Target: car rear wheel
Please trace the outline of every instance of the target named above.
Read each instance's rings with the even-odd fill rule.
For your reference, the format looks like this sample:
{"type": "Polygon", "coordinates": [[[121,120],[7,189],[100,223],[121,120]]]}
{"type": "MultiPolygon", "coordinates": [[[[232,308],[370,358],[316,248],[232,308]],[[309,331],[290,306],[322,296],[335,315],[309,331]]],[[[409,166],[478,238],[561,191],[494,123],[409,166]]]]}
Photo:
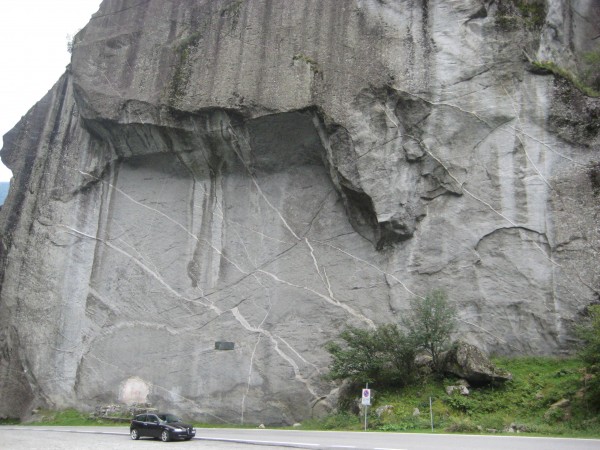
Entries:
{"type": "Polygon", "coordinates": [[[130,432],[131,439],[134,440],[138,440],[140,437],[138,431],[136,429],[132,429],[130,432]]]}
{"type": "Polygon", "coordinates": [[[170,441],[170,435],[168,431],[167,430],[163,430],[161,434],[161,439],[163,442],[167,442],[170,441]]]}

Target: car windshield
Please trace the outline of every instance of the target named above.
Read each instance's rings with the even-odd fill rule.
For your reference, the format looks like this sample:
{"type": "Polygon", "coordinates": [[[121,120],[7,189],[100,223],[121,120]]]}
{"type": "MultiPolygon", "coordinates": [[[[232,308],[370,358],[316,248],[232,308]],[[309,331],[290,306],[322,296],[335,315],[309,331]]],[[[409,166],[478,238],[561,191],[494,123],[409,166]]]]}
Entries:
{"type": "Polygon", "coordinates": [[[159,416],[160,420],[165,422],[170,423],[181,422],[181,419],[178,417],[172,414],[160,414],[159,416]]]}

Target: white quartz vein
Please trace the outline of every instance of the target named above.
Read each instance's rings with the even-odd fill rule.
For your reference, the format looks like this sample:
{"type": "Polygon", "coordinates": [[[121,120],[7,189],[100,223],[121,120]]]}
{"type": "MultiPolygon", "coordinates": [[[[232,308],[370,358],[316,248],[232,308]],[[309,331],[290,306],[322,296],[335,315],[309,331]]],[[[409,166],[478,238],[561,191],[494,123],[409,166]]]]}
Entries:
{"type": "MultiPolygon", "coordinates": [[[[235,145],[232,145],[231,147],[238,157],[240,161],[244,166],[249,177],[256,188],[258,193],[268,206],[276,213],[287,230],[293,235],[295,239],[299,241],[300,237],[295,233],[291,227],[287,222],[282,213],[273,205],[264,193],[249,167],[248,167],[247,163],[239,152],[235,145]]],[[[245,138],[240,139],[240,137],[233,127],[229,124],[228,129],[235,138],[239,144],[244,144],[250,148],[250,145],[245,138]]]]}
{"type": "Polygon", "coordinates": [[[319,367],[313,363],[307,360],[282,337],[278,335],[278,337],[297,357],[299,359],[304,363],[314,368],[317,373],[321,373],[321,371],[319,367]]]}
{"type": "Polygon", "coordinates": [[[458,318],[459,321],[479,329],[493,337],[499,342],[514,348],[514,349],[518,351],[518,348],[517,348],[513,346],[504,339],[501,337],[472,322],[462,319],[458,318]]]}
{"type": "Polygon", "coordinates": [[[343,309],[351,315],[355,317],[368,324],[370,327],[375,328],[374,322],[369,318],[359,313],[349,306],[349,305],[342,303],[336,299],[318,292],[306,286],[295,284],[280,278],[276,275],[272,273],[260,269],[256,272],[262,273],[270,277],[276,281],[285,285],[300,289],[305,290],[313,294],[322,299],[326,302],[335,306],[339,307],[343,309]]]}
{"type": "Polygon", "coordinates": [[[106,184],[132,202],[161,216],[177,226],[193,239],[199,242],[203,242],[210,247],[216,252],[225,260],[236,268],[240,272],[245,275],[248,273],[245,271],[225,255],[220,250],[204,239],[200,239],[183,225],[168,215],[157,209],[138,201],[125,192],[108,181],[100,179],[89,173],[81,171],[79,171],[82,175],[90,176],[106,184]]]}
{"type": "Polygon", "coordinates": [[[191,299],[182,295],[174,289],[158,274],[151,269],[143,262],[121,248],[116,246],[104,239],[90,235],[66,225],[59,224],[60,227],[64,228],[78,236],[85,237],[100,242],[105,245],[128,258],[153,278],[169,292],[179,299],[190,303],[199,304],[212,310],[218,315],[222,313],[222,311],[210,302],[206,303],[199,301],[199,299],[191,299]]]}
{"type": "Polygon", "coordinates": [[[513,109],[514,114],[517,119],[517,123],[519,124],[518,128],[510,127],[514,132],[514,136],[518,139],[520,143],[524,153],[527,159],[534,169],[542,181],[551,189],[553,189],[552,185],[548,181],[541,172],[535,164],[528,153],[526,145],[519,135],[524,133],[522,123],[521,117],[517,109],[516,103],[513,97],[503,85],[503,89],[511,101],[511,105],[513,109]]]}
{"type": "Polygon", "coordinates": [[[364,264],[372,268],[383,275],[387,275],[393,279],[403,287],[407,292],[416,297],[421,298],[425,298],[412,291],[399,279],[394,275],[382,269],[374,264],[369,262],[350,253],[338,247],[326,242],[322,241],[314,240],[322,245],[327,246],[340,252],[351,258],[364,264]]]}
{"type": "MultiPolygon", "coordinates": [[[[108,247],[129,258],[139,267],[149,274],[178,299],[206,307],[213,311],[218,317],[225,312],[215,306],[212,302],[202,302],[197,299],[191,299],[182,295],[172,288],[161,276],[154,272],[140,260],[124,250],[103,239],[85,233],[65,225],[58,225],[61,227],[78,236],[85,237],[100,242],[108,247]]],[[[301,376],[298,366],[293,359],[288,356],[280,349],[276,339],[267,331],[259,327],[257,328],[251,326],[247,321],[239,312],[238,308],[235,307],[229,310],[242,326],[249,331],[259,332],[268,337],[273,344],[277,353],[287,362],[289,363],[296,373],[296,378],[303,382],[307,387],[312,395],[316,396],[316,394],[306,379],[301,376]]],[[[270,275],[277,280],[278,278],[267,272],[261,270],[258,272],[270,275]]],[[[341,306],[350,311],[352,310],[336,301],[334,304],[341,306]]],[[[268,315],[268,311],[263,320],[262,324],[268,315]]],[[[317,296],[319,294],[313,291],[317,296]]]]}
{"type": "Polygon", "coordinates": [[[316,269],[317,273],[324,285],[327,289],[329,293],[329,295],[333,300],[334,295],[331,289],[331,285],[327,276],[324,269],[323,270],[324,273],[322,274],[316,257],[314,251],[314,249],[307,238],[305,236],[304,240],[306,244],[310,250],[310,254],[316,269]]]}
{"type": "MultiPolygon", "coordinates": [[[[247,382],[246,386],[246,390],[242,397],[241,406],[241,423],[244,424],[245,402],[250,390],[251,380],[254,364],[254,360],[257,349],[263,335],[263,334],[259,332],[251,354],[249,362],[247,382]]],[[[272,305],[269,301],[269,308],[266,312],[258,328],[262,329],[263,325],[270,313],[272,305]]],[[[257,276],[256,278],[259,284],[261,284],[257,276]]],[[[236,310],[239,311],[236,306],[236,310]]],[[[235,316],[232,310],[232,314],[235,316]]]]}
{"type": "Polygon", "coordinates": [[[270,340],[274,349],[280,356],[283,359],[293,368],[296,379],[305,385],[307,389],[314,397],[318,397],[317,393],[314,390],[307,379],[302,376],[299,366],[293,359],[280,349],[279,344],[275,336],[274,336],[268,331],[259,327],[255,327],[250,324],[240,312],[238,308],[236,307],[231,309],[231,312],[244,328],[249,331],[262,334],[270,340]]]}

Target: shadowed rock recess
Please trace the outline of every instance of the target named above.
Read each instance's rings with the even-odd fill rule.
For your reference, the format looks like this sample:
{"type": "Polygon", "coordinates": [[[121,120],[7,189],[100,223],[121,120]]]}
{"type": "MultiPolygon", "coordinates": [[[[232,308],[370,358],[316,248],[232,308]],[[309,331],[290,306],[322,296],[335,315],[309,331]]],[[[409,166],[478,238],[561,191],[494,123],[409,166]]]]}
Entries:
{"type": "Polygon", "coordinates": [[[533,69],[531,60],[550,61],[574,74],[585,74],[584,55],[599,51],[600,6],[595,0],[529,2],[468,0],[289,0],[106,0],[73,42],[72,62],[61,79],[4,138],[2,160],[14,173],[9,195],[0,212],[0,416],[27,416],[34,407],[94,409],[98,404],[145,402],[206,422],[288,424],[332,411],[337,397],[336,385],[323,379],[330,359],[322,346],[348,325],[367,327],[400,320],[412,298],[442,288],[459,310],[459,338],[495,354],[562,354],[572,349],[572,327],[586,306],[599,300],[599,101],[584,95],[565,79],[533,69]]]}

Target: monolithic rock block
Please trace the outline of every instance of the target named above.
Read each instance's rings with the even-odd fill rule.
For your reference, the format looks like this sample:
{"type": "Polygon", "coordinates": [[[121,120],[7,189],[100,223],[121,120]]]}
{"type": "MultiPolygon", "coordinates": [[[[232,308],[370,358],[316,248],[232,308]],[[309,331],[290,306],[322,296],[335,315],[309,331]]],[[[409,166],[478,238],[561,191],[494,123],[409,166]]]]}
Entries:
{"type": "MultiPolygon", "coordinates": [[[[478,385],[496,382],[503,382],[511,379],[512,375],[505,370],[497,368],[483,353],[480,349],[473,345],[462,342],[456,342],[451,349],[443,354],[441,358],[444,362],[444,367],[445,371],[463,378],[472,384],[478,385]]],[[[468,395],[468,389],[466,385],[448,387],[459,390],[463,395],[468,395]]]]}
{"type": "MultiPolygon", "coordinates": [[[[529,72],[522,49],[533,59],[552,60],[573,71],[600,32],[597,1],[546,0],[537,29],[517,17],[503,29],[500,2],[430,0],[413,2],[362,0],[169,0],[129,1],[105,0],[87,25],[74,39],[70,69],[5,138],[1,158],[15,174],[0,216],[0,417],[24,416],[36,407],[92,409],[98,404],[147,402],[202,422],[289,424],[333,410],[338,396],[337,386],[323,377],[331,360],[323,345],[348,325],[368,328],[402,319],[412,298],[442,288],[459,311],[459,337],[495,354],[555,354],[571,351],[571,325],[598,295],[600,242],[598,188],[598,103],[554,75],[529,72]],[[236,343],[229,351],[214,348],[221,341],[236,343]]],[[[453,369],[478,381],[503,378],[474,352],[465,348],[454,355],[453,369]]]]}

